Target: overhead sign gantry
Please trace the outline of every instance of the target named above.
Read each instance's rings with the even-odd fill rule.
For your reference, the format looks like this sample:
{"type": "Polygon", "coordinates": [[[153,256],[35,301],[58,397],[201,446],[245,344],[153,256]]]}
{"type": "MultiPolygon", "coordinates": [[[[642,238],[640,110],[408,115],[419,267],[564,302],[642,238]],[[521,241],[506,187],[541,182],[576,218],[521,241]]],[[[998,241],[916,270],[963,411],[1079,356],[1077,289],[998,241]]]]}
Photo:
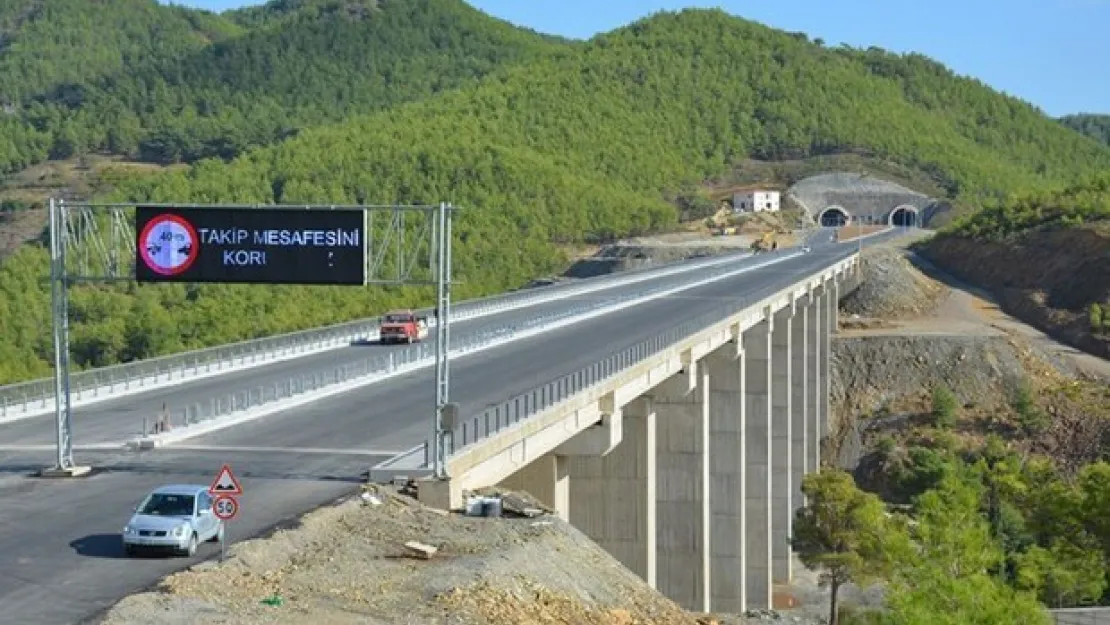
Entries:
{"type": "Polygon", "coordinates": [[[204,283],[367,286],[372,285],[435,285],[437,326],[434,449],[429,450],[429,462],[442,474],[442,412],[448,401],[452,221],[456,208],[446,203],[435,205],[266,205],[118,203],[100,204],[50,199],[49,206],[57,446],[56,466],[43,474],[80,476],[89,470],[74,464],[72,449],[72,410],[69,388],[68,290],[76,282],[204,283]]]}

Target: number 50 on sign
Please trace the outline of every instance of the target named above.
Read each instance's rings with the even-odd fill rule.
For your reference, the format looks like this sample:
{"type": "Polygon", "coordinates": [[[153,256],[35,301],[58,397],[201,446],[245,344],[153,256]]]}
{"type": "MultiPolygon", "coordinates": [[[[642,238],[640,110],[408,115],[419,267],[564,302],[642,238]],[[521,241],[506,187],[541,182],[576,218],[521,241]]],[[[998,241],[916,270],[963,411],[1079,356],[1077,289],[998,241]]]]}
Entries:
{"type": "Polygon", "coordinates": [[[233,496],[227,495],[221,495],[214,500],[213,505],[213,510],[216,517],[225,521],[232,519],[237,515],[239,508],[238,502],[233,496]]]}

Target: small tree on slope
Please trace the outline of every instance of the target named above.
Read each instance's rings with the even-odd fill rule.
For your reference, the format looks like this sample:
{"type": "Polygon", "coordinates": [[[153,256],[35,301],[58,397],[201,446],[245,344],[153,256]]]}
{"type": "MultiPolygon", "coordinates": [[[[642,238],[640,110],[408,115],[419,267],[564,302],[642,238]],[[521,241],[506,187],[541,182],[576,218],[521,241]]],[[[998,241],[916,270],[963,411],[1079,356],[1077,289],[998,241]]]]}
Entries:
{"type": "Polygon", "coordinates": [[[840,588],[847,583],[867,584],[883,575],[890,568],[890,563],[908,548],[908,537],[895,522],[887,517],[881,500],[877,496],[859,490],[848,473],[835,470],[824,470],[804,477],[801,487],[808,503],[797,512],[791,544],[806,566],[820,571],[820,582],[830,588],[830,625],[838,625],[838,603],[840,588]]]}

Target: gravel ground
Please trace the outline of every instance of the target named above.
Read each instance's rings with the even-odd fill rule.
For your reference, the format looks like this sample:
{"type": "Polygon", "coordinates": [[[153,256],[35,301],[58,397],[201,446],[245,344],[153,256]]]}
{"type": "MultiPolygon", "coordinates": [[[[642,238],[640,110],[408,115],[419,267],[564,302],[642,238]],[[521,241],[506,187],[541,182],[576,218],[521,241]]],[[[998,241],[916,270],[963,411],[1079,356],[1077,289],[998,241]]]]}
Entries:
{"type": "Polygon", "coordinates": [[[906,256],[907,252],[893,247],[875,247],[864,251],[862,259],[863,284],[841,303],[841,309],[845,315],[889,320],[921,316],[934,311],[951,290],[946,286],[926,276],[916,269],[906,256]]]}

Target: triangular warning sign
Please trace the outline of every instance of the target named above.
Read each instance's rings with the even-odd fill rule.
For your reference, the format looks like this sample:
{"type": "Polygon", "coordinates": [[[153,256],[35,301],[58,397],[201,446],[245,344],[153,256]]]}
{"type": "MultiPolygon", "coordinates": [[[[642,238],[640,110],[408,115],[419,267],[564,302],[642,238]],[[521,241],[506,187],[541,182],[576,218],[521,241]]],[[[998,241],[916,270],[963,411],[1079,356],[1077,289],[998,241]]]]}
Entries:
{"type": "Polygon", "coordinates": [[[211,494],[216,495],[222,494],[231,495],[241,495],[243,492],[239,483],[232,473],[230,466],[225,464],[220,471],[210,486],[208,490],[211,494]]]}

